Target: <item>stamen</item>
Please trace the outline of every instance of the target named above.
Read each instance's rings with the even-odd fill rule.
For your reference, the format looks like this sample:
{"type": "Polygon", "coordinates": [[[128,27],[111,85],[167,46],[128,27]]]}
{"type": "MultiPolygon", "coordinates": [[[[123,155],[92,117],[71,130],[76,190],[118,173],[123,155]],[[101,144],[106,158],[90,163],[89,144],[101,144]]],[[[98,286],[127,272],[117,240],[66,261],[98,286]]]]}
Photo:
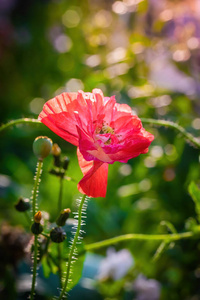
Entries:
{"type": "Polygon", "coordinates": [[[114,134],[114,131],[112,127],[105,125],[103,125],[101,129],[100,134],[104,134],[109,133],[114,134]]]}

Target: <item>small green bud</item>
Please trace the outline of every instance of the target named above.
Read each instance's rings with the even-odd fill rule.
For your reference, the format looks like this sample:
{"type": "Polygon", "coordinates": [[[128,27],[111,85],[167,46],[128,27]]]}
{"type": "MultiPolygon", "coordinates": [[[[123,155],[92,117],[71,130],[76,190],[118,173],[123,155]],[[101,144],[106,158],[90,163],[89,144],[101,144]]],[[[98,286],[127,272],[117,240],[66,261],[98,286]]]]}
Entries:
{"type": "Polygon", "coordinates": [[[66,170],[67,170],[69,163],[70,160],[69,159],[66,155],[63,159],[63,169],[66,170]]]}
{"type": "Polygon", "coordinates": [[[66,221],[69,217],[69,215],[71,211],[68,207],[67,209],[65,209],[61,211],[59,216],[56,221],[56,224],[59,226],[64,226],[66,222],[66,221]]]}
{"type": "Polygon", "coordinates": [[[31,227],[31,232],[36,235],[40,234],[43,230],[43,226],[39,223],[34,222],[31,227]]]}
{"type": "Polygon", "coordinates": [[[39,160],[43,160],[46,157],[51,153],[52,147],[53,144],[51,139],[45,136],[40,136],[36,138],[33,143],[33,151],[35,155],[36,155],[39,160]]]}
{"type": "Polygon", "coordinates": [[[15,204],[15,209],[20,212],[24,212],[30,209],[30,202],[28,198],[22,199],[24,198],[19,198],[18,202],[15,204]]]}
{"type": "Polygon", "coordinates": [[[66,233],[64,231],[61,227],[57,227],[53,228],[50,232],[50,237],[52,241],[56,243],[60,243],[64,241],[66,237],[66,233]]]}

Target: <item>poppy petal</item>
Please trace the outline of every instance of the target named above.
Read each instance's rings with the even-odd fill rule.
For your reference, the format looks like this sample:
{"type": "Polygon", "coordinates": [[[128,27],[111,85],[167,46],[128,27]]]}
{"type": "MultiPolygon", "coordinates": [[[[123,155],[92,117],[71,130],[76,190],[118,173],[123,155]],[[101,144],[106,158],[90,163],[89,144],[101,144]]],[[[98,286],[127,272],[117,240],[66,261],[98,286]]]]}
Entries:
{"type": "Polygon", "coordinates": [[[97,161],[86,161],[78,149],[77,152],[79,164],[84,176],[81,180],[78,185],[78,190],[82,193],[94,198],[99,197],[104,197],[106,196],[107,186],[108,168],[108,164],[97,161]]]}

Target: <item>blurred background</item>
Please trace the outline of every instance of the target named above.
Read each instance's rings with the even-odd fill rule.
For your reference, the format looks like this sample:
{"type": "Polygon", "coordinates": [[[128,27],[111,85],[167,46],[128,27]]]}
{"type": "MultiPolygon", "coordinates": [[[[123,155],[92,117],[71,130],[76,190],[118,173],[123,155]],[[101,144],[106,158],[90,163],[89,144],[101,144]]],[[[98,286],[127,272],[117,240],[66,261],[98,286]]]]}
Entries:
{"type": "MultiPolygon", "coordinates": [[[[139,117],[171,120],[178,123],[197,137],[200,132],[200,0],[171,1],[167,0],[125,0],[121,1],[105,0],[68,1],[60,0],[0,0],[0,79],[1,123],[24,117],[37,118],[45,102],[63,92],[75,92],[80,89],[88,92],[95,88],[101,88],[105,96],[115,95],[118,102],[129,104],[139,117]]],[[[180,233],[187,229],[188,219],[195,216],[194,205],[188,193],[188,186],[191,181],[199,182],[199,151],[187,143],[174,130],[144,125],[145,129],[154,134],[155,139],[151,145],[149,153],[131,160],[126,164],[115,163],[109,166],[108,190],[106,198],[91,199],[88,204],[84,241],[86,244],[128,233],[158,234],[167,232],[165,227],[160,225],[162,220],[170,221],[180,233]]],[[[159,243],[155,242],[130,241],[121,243],[109,249],[102,249],[87,255],[83,271],[83,276],[78,286],[72,290],[70,299],[99,299],[114,300],[118,299],[157,300],[200,300],[200,241],[195,239],[178,242],[172,247],[166,250],[157,261],[151,261],[159,243]]],[[[70,161],[67,173],[75,181],[64,181],[63,208],[70,207],[73,212],[77,210],[75,199],[80,196],[76,188],[77,183],[82,177],[77,160],[75,147],[61,139],[44,126],[45,125],[19,125],[4,131],[1,135],[0,215],[1,223],[0,252],[0,287],[1,299],[23,299],[28,289],[25,274],[30,270],[29,259],[26,254],[29,239],[27,221],[25,217],[14,210],[14,205],[20,196],[31,197],[36,161],[32,151],[33,140],[39,135],[47,135],[62,148],[62,153],[68,156],[70,161]]],[[[39,197],[40,209],[48,212],[51,221],[55,219],[55,209],[58,200],[59,178],[48,173],[53,163],[53,158],[49,157],[45,160],[39,197]]],[[[37,299],[50,299],[56,291],[56,275],[45,278],[43,270],[39,269],[41,288],[37,290],[37,299]]]]}

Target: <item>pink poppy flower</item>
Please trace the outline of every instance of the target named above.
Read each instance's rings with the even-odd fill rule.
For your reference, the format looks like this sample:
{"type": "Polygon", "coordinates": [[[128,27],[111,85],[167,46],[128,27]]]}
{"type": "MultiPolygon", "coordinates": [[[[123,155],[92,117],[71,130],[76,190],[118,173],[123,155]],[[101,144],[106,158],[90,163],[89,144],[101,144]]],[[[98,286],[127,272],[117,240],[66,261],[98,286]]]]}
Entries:
{"type": "Polygon", "coordinates": [[[94,89],[92,93],[84,93],[82,90],[77,93],[64,93],[46,102],[38,118],[55,133],[64,139],[77,147],[77,154],[80,167],[84,176],[78,184],[78,191],[91,197],[105,197],[107,188],[108,164],[113,164],[116,160],[125,163],[130,159],[136,157],[141,154],[148,152],[148,147],[155,137],[144,129],[140,120],[137,116],[132,114],[131,108],[125,104],[120,104],[116,103],[115,97],[105,97],[100,89],[94,89]]]}

